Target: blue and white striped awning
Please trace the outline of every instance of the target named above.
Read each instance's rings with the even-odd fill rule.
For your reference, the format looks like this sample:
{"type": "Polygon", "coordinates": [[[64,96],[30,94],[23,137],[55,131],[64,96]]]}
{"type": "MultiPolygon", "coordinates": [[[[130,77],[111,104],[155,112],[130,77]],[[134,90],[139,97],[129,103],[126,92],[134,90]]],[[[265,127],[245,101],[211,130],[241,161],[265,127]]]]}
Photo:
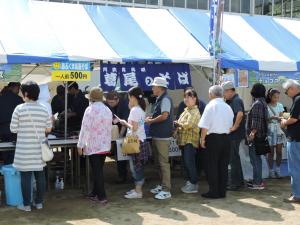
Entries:
{"type": "MultiPolygon", "coordinates": [[[[174,62],[191,63],[206,66],[212,66],[212,61],[207,50],[209,33],[209,14],[198,10],[176,9],[159,9],[131,8],[55,3],[28,0],[0,0],[0,63],[34,63],[70,60],[103,60],[117,62],[150,61],[155,62],[174,62]]],[[[230,15],[225,14],[222,39],[222,48],[221,61],[222,67],[269,71],[300,71],[300,21],[260,16],[230,15]]]]}
{"type": "Polygon", "coordinates": [[[140,61],[177,62],[205,64],[211,64],[211,59],[205,48],[199,44],[179,22],[166,10],[122,8],[123,7],[88,6],[25,0],[0,0],[0,47],[1,63],[5,63],[49,62],[59,60],[104,60],[117,62],[140,61]]]}
{"type": "Polygon", "coordinates": [[[68,58],[63,48],[52,31],[42,19],[37,14],[33,2],[22,0],[1,0],[0,3],[0,63],[15,63],[50,62],[58,60],[64,60],[68,58]]]}
{"type": "MultiPolygon", "coordinates": [[[[222,68],[236,68],[252,70],[269,71],[300,71],[300,21],[274,18],[267,16],[233,15],[225,14],[224,17],[222,39],[222,49],[223,53],[220,55],[222,68]]],[[[209,42],[208,38],[209,30],[209,14],[195,10],[191,10],[171,9],[170,11],[193,36],[204,46],[208,46],[209,42]]]]}

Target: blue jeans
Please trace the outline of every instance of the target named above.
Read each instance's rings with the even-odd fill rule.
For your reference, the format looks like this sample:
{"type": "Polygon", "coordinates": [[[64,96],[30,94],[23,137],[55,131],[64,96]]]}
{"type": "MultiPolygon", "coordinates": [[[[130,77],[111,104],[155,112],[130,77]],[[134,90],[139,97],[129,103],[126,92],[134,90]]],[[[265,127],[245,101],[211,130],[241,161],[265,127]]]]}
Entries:
{"type": "Polygon", "coordinates": [[[134,178],[135,185],[139,185],[141,186],[143,185],[145,180],[144,175],[144,165],[141,161],[141,165],[137,167],[135,164],[135,162],[131,156],[129,162],[131,172],[132,174],[133,180],[134,178]]]}
{"type": "Polygon", "coordinates": [[[253,146],[249,146],[249,151],[250,161],[253,168],[253,184],[256,185],[260,185],[262,182],[262,160],[260,155],[256,155],[255,147],[252,145],[253,146]]]}
{"type": "Polygon", "coordinates": [[[44,171],[32,171],[28,172],[20,172],[21,176],[21,185],[23,200],[23,205],[26,206],[30,206],[32,202],[32,176],[34,174],[36,181],[37,190],[35,202],[36,204],[40,204],[43,203],[43,197],[45,190],[45,185],[46,187],[45,180],[45,175],[44,171]]]}
{"type": "Polygon", "coordinates": [[[183,156],[184,164],[188,179],[192,184],[197,184],[198,179],[196,165],[196,150],[193,146],[192,144],[186,144],[183,148],[183,152],[182,150],[183,156]]]}
{"type": "Polygon", "coordinates": [[[288,170],[291,177],[292,194],[297,198],[300,198],[300,142],[288,142],[287,144],[288,164],[288,170]]]}

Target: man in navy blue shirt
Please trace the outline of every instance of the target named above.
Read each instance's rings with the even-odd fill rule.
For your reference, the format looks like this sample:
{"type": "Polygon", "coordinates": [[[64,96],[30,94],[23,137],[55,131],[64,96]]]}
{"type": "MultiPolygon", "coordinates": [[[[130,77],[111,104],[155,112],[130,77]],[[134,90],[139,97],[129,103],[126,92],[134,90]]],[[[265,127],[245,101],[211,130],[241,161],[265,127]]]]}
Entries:
{"type": "MultiPolygon", "coordinates": [[[[117,91],[112,91],[107,94],[106,99],[106,104],[110,109],[112,111],[113,115],[115,115],[121,119],[126,120],[128,120],[129,112],[130,112],[127,98],[121,98],[117,91]]],[[[125,160],[123,161],[117,161],[117,166],[119,179],[115,183],[120,184],[126,183],[127,179],[128,172],[127,169],[127,161],[125,160]]],[[[120,138],[125,137],[127,128],[124,126],[121,125],[123,124],[118,123],[120,138]]],[[[113,145],[113,149],[117,147],[113,145]]]]}
{"type": "Polygon", "coordinates": [[[224,91],[224,97],[227,104],[231,107],[234,114],[234,122],[233,126],[230,131],[230,146],[231,144],[230,162],[231,169],[230,176],[231,174],[230,180],[230,184],[227,190],[236,191],[243,187],[244,181],[243,174],[239,152],[239,147],[242,139],[245,139],[245,113],[244,104],[242,100],[236,92],[233,82],[228,81],[224,83],[223,82],[222,87],[224,91]]]}

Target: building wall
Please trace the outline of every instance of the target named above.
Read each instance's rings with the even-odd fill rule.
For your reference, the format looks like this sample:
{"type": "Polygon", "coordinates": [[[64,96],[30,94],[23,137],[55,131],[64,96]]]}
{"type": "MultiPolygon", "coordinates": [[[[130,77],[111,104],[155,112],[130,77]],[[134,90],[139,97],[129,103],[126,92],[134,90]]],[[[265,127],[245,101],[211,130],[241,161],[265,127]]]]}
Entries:
{"type": "MultiPolygon", "coordinates": [[[[300,0],[225,0],[225,5],[224,9],[226,12],[250,14],[251,13],[261,15],[279,16],[295,18],[300,18],[300,0]]],[[[59,2],[79,4],[108,5],[118,5],[132,7],[147,7],[156,8],[169,7],[192,8],[194,9],[209,10],[210,0],[41,0],[44,1],[59,2]]]]}

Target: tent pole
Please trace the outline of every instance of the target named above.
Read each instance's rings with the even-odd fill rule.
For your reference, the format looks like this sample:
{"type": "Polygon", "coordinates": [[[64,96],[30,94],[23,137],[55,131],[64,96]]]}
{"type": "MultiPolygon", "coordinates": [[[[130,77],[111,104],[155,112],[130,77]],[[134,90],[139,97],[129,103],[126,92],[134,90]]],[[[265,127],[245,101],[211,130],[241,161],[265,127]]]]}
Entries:
{"type": "Polygon", "coordinates": [[[65,122],[64,131],[64,137],[66,141],[67,138],[67,122],[68,118],[67,120],[68,108],[68,82],[65,82],[65,119],[64,124],[65,122]]]}
{"type": "MultiPolygon", "coordinates": [[[[216,56],[215,51],[214,49],[213,62],[213,81],[212,85],[215,85],[216,81],[216,56]]],[[[215,41],[214,42],[215,44],[215,41]]],[[[215,49],[215,46],[214,47],[215,49]]]]}

